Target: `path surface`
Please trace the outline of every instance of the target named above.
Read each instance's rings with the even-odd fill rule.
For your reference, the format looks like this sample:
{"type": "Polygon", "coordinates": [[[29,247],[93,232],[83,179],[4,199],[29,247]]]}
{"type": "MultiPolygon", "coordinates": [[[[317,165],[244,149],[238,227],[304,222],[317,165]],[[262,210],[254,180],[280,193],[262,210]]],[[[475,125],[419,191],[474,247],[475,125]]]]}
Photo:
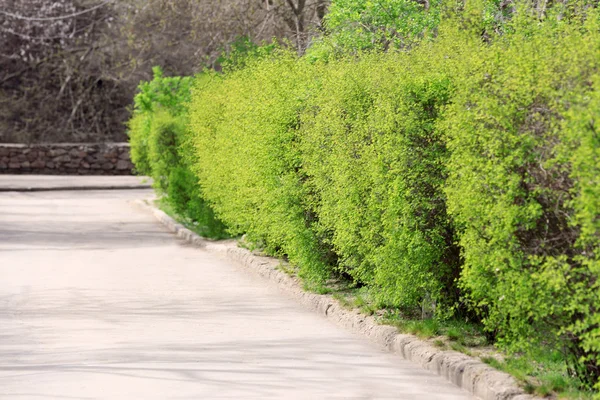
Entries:
{"type": "Polygon", "coordinates": [[[399,357],[387,354],[297,304],[268,283],[209,253],[183,245],[144,212],[132,206],[131,200],[150,196],[150,192],[144,190],[62,191],[28,193],[0,192],[0,399],[121,399],[125,400],[208,399],[473,399],[470,395],[399,357]]]}

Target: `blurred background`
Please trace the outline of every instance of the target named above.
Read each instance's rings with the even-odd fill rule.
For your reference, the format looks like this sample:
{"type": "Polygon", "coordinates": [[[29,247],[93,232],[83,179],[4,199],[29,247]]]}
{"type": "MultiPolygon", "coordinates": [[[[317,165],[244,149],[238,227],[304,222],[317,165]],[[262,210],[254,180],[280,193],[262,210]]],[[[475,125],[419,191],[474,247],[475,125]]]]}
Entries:
{"type": "Polygon", "coordinates": [[[275,41],[295,48],[301,54],[320,30],[329,0],[121,0],[117,1],[87,0],[0,0],[0,142],[10,143],[127,141],[125,121],[131,116],[132,99],[139,81],[151,79],[153,66],[160,66],[166,75],[192,75],[207,68],[219,69],[220,58],[241,43],[261,43],[275,41]]]}

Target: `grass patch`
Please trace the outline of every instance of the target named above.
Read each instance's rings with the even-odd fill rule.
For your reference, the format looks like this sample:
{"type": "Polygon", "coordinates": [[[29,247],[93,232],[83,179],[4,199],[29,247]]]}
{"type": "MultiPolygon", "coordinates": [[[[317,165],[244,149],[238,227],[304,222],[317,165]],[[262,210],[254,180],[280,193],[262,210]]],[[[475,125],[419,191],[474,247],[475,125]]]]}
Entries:
{"type": "Polygon", "coordinates": [[[358,293],[354,299],[353,303],[355,307],[359,309],[362,313],[369,315],[373,315],[377,310],[377,308],[370,300],[365,294],[358,293]]]}
{"type": "Polygon", "coordinates": [[[312,291],[318,294],[324,295],[327,294],[332,294],[333,292],[334,291],[330,288],[323,285],[320,285],[312,287],[312,291]]]}
{"type": "Polygon", "coordinates": [[[280,261],[276,268],[277,269],[283,272],[292,277],[297,275],[297,271],[294,267],[287,263],[280,261]]]}
{"type": "Polygon", "coordinates": [[[473,354],[470,349],[461,344],[456,342],[452,342],[450,345],[450,348],[455,351],[465,354],[472,357],[474,355],[473,354]]]}
{"type": "Polygon", "coordinates": [[[332,297],[337,301],[342,308],[349,310],[353,309],[354,307],[353,303],[349,300],[343,294],[339,293],[334,293],[332,297]]]}
{"type": "Polygon", "coordinates": [[[403,322],[404,331],[417,336],[423,339],[427,339],[435,337],[440,335],[440,325],[438,321],[433,319],[429,319],[425,320],[411,320],[403,322]]]}
{"type": "Polygon", "coordinates": [[[472,323],[463,322],[458,320],[416,319],[407,318],[396,312],[386,314],[380,322],[397,327],[400,332],[413,334],[423,339],[429,339],[438,336],[443,336],[450,342],[455,342],[460,345],[466,347],[480,347],[489,345],[480,327],[472,323]]]}
{"type": "Polygon", "coordinates": [[[551,396],[558,399],[581,400],[592,400],[595,394],[581,388],[579,380],[569,374],[562,354],[558,351],[547,348],[534,349],[529,354],[520,354],[507,356],[504,360],[499,360],[493,357],[481,357],[482,361],[497,369],[508,373],[517,379],[526,392],[534,395],[545,397],[551,396]]]}

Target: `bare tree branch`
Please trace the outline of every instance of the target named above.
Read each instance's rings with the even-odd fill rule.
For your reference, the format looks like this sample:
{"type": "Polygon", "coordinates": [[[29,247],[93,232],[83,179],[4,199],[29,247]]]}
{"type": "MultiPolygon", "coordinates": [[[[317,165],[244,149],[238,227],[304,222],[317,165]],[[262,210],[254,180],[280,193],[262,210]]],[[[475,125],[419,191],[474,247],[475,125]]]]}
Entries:
{"type": "Polygon", "coordinates": [[[20,20],[29,21],[37,21],[41,22],[48,21],[55,21],[74,18],[94,11],[111,3],[115,0],[108,0],[98,5],[88,9],[66,15],[59,16],[53,17],[29,17],[17,14],[0,11],[0,15],[3,15],[12,18],[20,20]]]}

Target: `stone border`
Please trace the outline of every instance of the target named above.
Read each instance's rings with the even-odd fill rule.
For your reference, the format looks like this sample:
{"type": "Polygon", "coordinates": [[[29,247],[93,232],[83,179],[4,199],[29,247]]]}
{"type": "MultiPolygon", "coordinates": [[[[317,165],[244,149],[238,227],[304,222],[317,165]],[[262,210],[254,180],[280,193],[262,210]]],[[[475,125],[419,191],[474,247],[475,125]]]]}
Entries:
{"type": "Polygon", "coordinates": [[[126,143],[80,143],[22,144],[0,143],[0,174],[34,174],[57,175],[131,175],[134,167],[130,158],[130,145],[126,143]]]}
{"type": "Polygon", "coordinates": [[[455,351],[443,351],[412,335],[399,334],[394,327],[377,324],[375,318],[362,314],[358,311],[344,309],[332,296],[315,294],[304,291],[299,280],[290,276],[278,268],[282,261],[272,258],[254,255],[248,250],[237,247],[234,241],[213,242],[199,236],[175,221],[165,213],[147,202],[137,200],[135,204],[149,211],[164,225],[178,237],[196,246],[201,247],[209,251],[224,254],[231,260],[259,275],[278,284],[280,288],[298,300],[304,305],[331,320],[338,325],[362,335],[386,350],[395,353],[427,370],[431,371],[484,400],[534,400],[539,398],[524,393],[513,377],[506,373],[497,370],[477,359],[455,351]]]}

